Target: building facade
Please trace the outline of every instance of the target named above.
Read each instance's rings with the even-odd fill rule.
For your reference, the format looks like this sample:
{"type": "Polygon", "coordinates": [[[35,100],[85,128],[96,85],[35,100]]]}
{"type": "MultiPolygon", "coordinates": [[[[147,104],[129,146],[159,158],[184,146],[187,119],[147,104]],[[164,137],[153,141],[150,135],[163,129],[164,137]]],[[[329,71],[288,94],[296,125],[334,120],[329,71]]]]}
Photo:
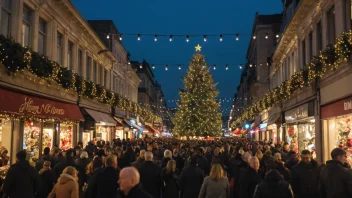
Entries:
{"type": "Polygon", "coordinates": [[[349,130],[351,126],[351,111],[350,104],[352,91],[348,84],[352,79],[352,72],[351,65],[346,57],[350,52],[341,47],[351,45],[350,41],[351,33],[343,33],[351,29],[351,0],[292,0],[284,2],[284,14],[280,38],[274,50],[270,66],[270,92],[255,105],[250,108],[251,112],[245,112],[238,121],[242,122],[252,116],[253,112],[257,112],[265,107],[268,111],[268,117],[281,119],[282,126],[278,126],[278,139],[289,143],[292,150],[299,152],[305,149],[310,150],[319,162],[329,160],[331,150],[337,147],[344,148],[347,152],[347,157],[350,163],[352,159],[352,134],[349,130]]]}
{"type": "Polygon", "coordinates": [[[137,75],[133,74],[132,69],[119,63],[126,63],[128,59],[126,52],[121,45],[110,51],[106,45],[80,14],[69,0],[56,1],[52,0],[41,1],[31,0],[0,0],[0,41],[5,49],[0,52],[2,63],[0,63],[0,142],[9,152],[11,162],[15,162],[15,153],[22,149],[27,149],[31,154],[31,158],[40,158],[45,147],[57,147],[64,150],[75,146],[78,141],[82,141],[84,146],[93,139],[110,141],[116,137],[115,130],[118,123],[113,117],[113,106],[139,114],[143,111],[148,116],[147,120],[152,120],[153,114],[134,103],[137,99],[136,93],[130,95],[130,88],[120,88],[128,85],[116,86],[116,80],[121,70],[125,78],[130,76],[129,86],[137,87],[139,81],[137,75]],[[122,59],[116,58],[117,53],[121,55],[122,59]],[[122,69],[115,67],[126,67],[122,69]],[[119,94],[112,92],[116,90],[119,94]]]}

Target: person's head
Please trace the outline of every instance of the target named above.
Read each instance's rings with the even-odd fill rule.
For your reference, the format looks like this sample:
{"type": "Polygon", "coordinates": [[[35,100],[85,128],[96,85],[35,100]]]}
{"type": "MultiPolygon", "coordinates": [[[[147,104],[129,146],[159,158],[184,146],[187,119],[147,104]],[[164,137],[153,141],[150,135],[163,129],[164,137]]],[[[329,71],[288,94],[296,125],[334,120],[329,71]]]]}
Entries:
{"type": "Polygon", "coordinates": [[[222,166],[219,164],[214,164],[211,169],[209,176],[211,179],[215,180],[219,180],[219,179],[224,177],[224,172],[222,166]]]}
{"type": "Polygon", "coordinates": [[[262,159],[263,157],[263,153],[259,150],[258,149],[255,155],[258,159],[262,159]]]}
{"type": "Polygon", "coordinates": [[[190,165],[197,165],[198,163],[198,155],[195,154],[191,157],[190,161],[190,165]]]}
{"type": "Polygon", "coordinates": [[[169,160],[166,166],[166,170],[168,173],[172,173],[176,171],[176,161],[174,160],[169,160]]]}
{"type": "Polygon", "coordinates": [[[146,151],[143,149],[141,150],[140,151],[139,158],[145,159],[145,155],[146,151]]]}
{"type": "Polygon", "coordinates": [[[101,158],[97,157],[94,157],[93,160],[93,170],[94,170],[103,166],[103,162],[101,158]]]}
{"type": "Polygon", "coordinates": [[[249,159],[251,156],[248,152],[244,152],[246,153],[243,153],[242,158],[243,161],[249,163],[249,159]]]}
{"type": "Polygon", "coordinates": [[[153,161],[153,153],[151,151],[147,151],[145,154],[145,161],[153,161]]]}
{"type": "Polygon", "coordinates": [[[108,167],[112,167],[116,168],[117,166],[117,156],[115,155],[108,155],[105,159],[105,166],[108,167]]]}
{"type": "Polygon", "coordinates": [[[308,150],[303,150],[301,153],[301,161],[307,164],[309,164],[311,161],[312,155],[311,157],[311,152],[308,150]]]}
{"type": "Polygon", "coordinates": [[[289,147],[289,143],[285,142],[283,145],[283,149],[286,151],[290,151],[289,147]]]}
{"type": "Polygon", "coordinates": [[[218,148],[217,147],[214,151],[214,155],[217,156],[220,154],[220,149],[218,148]]]}
{"type": "Polygon", "coordinates": [[[346,151],[340,148],[336,148],[332,150],[331,155],[332,159],[335,160],[339,161],[344,164],[345,163],[347,162],[347,156],[346,151]]]}
{"type": "Polygon", "coordinates": [[[173,151],[173,156],[177,157],[179,153],[179,151],[176,147],[173,151]]]}
{"type": "Polygon", "coordinates": [[[67,174],[73,177],[78,181],[78,174],[77,170],[73,167],[71,166],[67,166],[63,171],[62,173],[65,174],[67,174]]]}
{"type": "Polygon", "coordinates": [[[275,153],[274,155],[274,159],[277,161],[281,161],[281,154],[279,153],[275,153]]]}
{"type": "Polygon", "coordinates": [[[258,158],[254,156],[252,156],[251,158],[250,156],[249,163],[250,167],[256,171],[260,170],[259,169],[259,164],[260,166],[258,158]]]}
{"type": "Polygon", "coordinates": [[[128,167],[124,168],[120,171],[118,183],[120,186],[120,190],[126,195],[128,195],[129,191],[134,187],[139,184],[140,180],[140,176],[138,171],[136,168],[132,167],[128,167]]]}
{"type": "Polygon", "coordinates": [[[44,150],[44,155],[49,155],[50,153],[50,148],[49,147],[45,147],[44,150]]]}
{"type": "Polygon", "coordinates": [[[171,151],[167,149],[167,150],[164,151],[164,158],[168,158],[172,159],[172,152],[171,151]]]}
{"type": "Polygon", "coordinates": [[[80,156],[81,159],[88,159],[89,157],[87,152],[85,151],[83,151],[80,156]]]}
{"type": "Polygon", "coordinates": [[[46,169],[50,168],[51,164],[51,162],[49,161],[44,161],[43,166],[43,168],[48,168],[46,169]]]}
{"type": "Polygon", "coordinates": [[[265,155],[270,156],[272,155],[272,153],[270,149],[265,151],[265,155]]]}
{"type": "Polygon", "coordinates": [[[16,154],[16,158],[17,162],[21,161],[25,161],[27,157],[27,153],[26,150],[22,150],[20,151],[16,154]]]}

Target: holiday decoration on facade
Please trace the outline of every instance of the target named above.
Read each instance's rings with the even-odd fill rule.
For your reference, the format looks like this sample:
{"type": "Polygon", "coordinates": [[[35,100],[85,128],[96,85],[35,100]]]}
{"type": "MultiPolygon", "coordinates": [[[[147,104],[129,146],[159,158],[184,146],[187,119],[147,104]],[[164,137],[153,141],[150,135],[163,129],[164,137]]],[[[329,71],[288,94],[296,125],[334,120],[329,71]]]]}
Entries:
{"type": "Polygon", "coordinates": [[[104,88],[100,85],[88,80],[84,80],[83,77],[65,68],[60,66],[57,62],[49,60],[46,56],[43,56],[38,53],[33,51],[26,47],[23,47],[18,43],[13,40],[2,35],[0,35],[0,59],[6,70],[9,75],[13,74],[15,75],[20,72],[28,71],[35,75],[32,80],[36,81],[35,76],[43,80],[47,81],[47,84],[53,87],[56,83],[59,90],[61,85],[61,87],[67,90],[75,91],[80,96],[94,100],[102,103],[107,104],[140,116],[146,121],[153,122],[160,122],[161,118],[154,114],[150,111],[133,102],[125,97],[104,88]]]}
{"type": "Polygon", "coordinates": [[[183,79],[185,87],[179,94],[180,98],[179,107],[176,113],[175,119],[173,121],[175,125],[174,132],[180,136],[217,136],[221,135],[221,114],[219,111],[219,103],[215,99],[219,92],[216,89],[216,84],[213,83],[213,79],[210,73],[210,69],[207,65],[203,55],[200,52],[201,48],[198,44],[196,48],[196,53],[193,57],[186,75],[183,79]]]}
{"type": "Polygon", "coordinates": [[[275,88],[270,92],[269,92],[260,100],[248,108],[242,115],[238,117],[236,121],[231,124],[233,128],[242,124],[248,120],[252,120],[256,114],[260,113],[264,110],[289,99],[294,95],[294,92],[299,90],[305,87],[310,87],[315,80],[324,77],[328,72],[336,70],[341,64],[341,63],[351,61],[352,53],[352,29],[348,32],[344,32],[341,36],[337,38],[335,45],[329,47],[325,50],[321,51],[319,55],[315,57],[313,57],[312,61],[299,71],[292,75],[290,79],[285,81],[279,86],[275,88]]]}

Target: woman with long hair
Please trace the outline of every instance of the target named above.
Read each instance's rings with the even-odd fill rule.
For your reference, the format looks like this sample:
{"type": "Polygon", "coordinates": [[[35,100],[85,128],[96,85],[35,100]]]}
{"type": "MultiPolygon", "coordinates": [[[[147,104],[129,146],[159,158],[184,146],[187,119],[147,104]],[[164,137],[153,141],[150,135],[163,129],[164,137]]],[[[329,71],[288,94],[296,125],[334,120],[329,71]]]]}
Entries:
{"type": "Polygon", "coordinates": [[[178,198],[179,187],[178,186],[179,177],[176,173],[176,161],[174,160],[169,160],[167,163],[166,167],[162,170],[163,187],[162,197],[165,198],[178,198]]]}
{"type": "Polygon", "coordinates": [[[213,197],[220,198],[229,198],[230,196],[230,188],[228,180],[224,173],[222,166],[219,164],[214,164],[211,169],[210,174],[210,175],[205,178],[198,198],[215,198],[213,197]]]}

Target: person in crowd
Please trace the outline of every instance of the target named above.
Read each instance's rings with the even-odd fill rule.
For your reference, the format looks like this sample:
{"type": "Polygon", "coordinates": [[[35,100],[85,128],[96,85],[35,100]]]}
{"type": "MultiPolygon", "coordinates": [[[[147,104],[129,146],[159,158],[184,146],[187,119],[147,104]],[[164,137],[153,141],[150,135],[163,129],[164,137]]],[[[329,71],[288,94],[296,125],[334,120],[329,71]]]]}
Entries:
{"type": "Polygon", "coordinates": [[[161,177],[161,171],[160,167],[153,162],[153,153],[149,151],[145,153],[145,161],[144,163],[139,170],[140,175],[140,179],[143,189],[150,194],[155,198],[159,198],[160,196],[162,184],[161,177]]]}
{"type": "Polygon", "coordinates": [[[50,161],[51,165],[52,164],[54,163],[54,159],[50,154],[50,149],[49,147],[45,147],[44,150],[44,154],[38,162],[37,162],[35,167],[37,172],[39,172],[43,167],[43,165],[45,161],[50,161]]]}
{"type": "Polygon", "coordinates": [[[39,171],[39,175],[38,180],[39,178],[39,186],[40,186],[38,190],[37,198],[47,198],[49,194],[52,190],[54,185],[54,174],[51,168],[51,162],[49,161],[45,161],[43,165],[43,168],[39,171]]]}
{"type": "Polygon", "coordinates": [[[309,150],[303,150],[301,153],[301,160],[299,164],[295,165],[292,169],[292,182],[291,182],[295,195],[300,198],[319,198],[319,192],[318,192],[320,172],[321,172],[321,168],[317,161],[314,160],[309,150]]]}
{"type": "Polygon", "coordinates": [[[344,166],[345,163],[347,163],[347,156],[346,151],[340,148],[336,148],[332,150],[331,155],[332,160],[327,161],[326,166],[322,170],[320,174],[319,191],[321,198],[352,198],[352,175],[351,170],[346,169],[344,166]]]}
{"type": "Polygon", "coordinates": [[[274,170],[271,170],[266,173],[265,180],[256,186],[254,193],[253,198],[292,198],[294,197],[290,184],[287,182],[285,182],[282,176],[277,170],[273,169],[274,170]]]}
{"type": "Polygon", "coordinates": [[[204,155],[204,149],[201,147],[197,149],[196,153],[198,157],[198,161],[197,165],[199,168],[203,170],[205,175],[209,175],[210,170],[209,163],[207,159],[204,155]]]}
{"type": "Polygon", "coordinates": [[[197,167],[198,160],[198,156],[194,154],[191,158],[189,166],[185,167],[181,174],[180,179],[179,187],[180,187],[181,198],[195,198],[199,196],[199,194],[205,175],[204,176],[204,171],[197,167]]]}
{"type": "Polygon", "coordinates": [[[178,198],[179,196],[179,177],[176,173],[176,161],[174,160],[169,160],[166,166],[162,171],[163,189],[162,194],[162,198],[178,198]]]}
{"type": "Polygon", "coordinates": [[[238,197],[243,198],[252,198],[253,196],[256,185],[258,185],[262,180],[261,175],[259,171],[259,166],[260,166],[258,158],[253,156],[249,160],[249,166],[244,173],[240,178],[240,192],[239,190],[240,196],[238,197]]]}
{"type": "Polygon", "coordinates": [[[270,147],[268,150],[268,147],[264,154],[262,160],[260,162],[261,171],[265,173],[266,172],[272,168],[274,163],[274,156],[273,158],[272,153],[270,149],[270,147]]]}
{"type": "Polygon", "coordinates": [[[87,165],[92,161],[89,158],[88,153],[86,151],[82,151],[82,153],[81,153],[79,158],[75,160],[76,165],[84,169],[88,166],[87,165]]]}
{"type": "Polygon", "coordinates": [[[75,168],[71,166],[67,166],[63,171],[54,187],[50,193],[48,197],[49,198],[79,198],[78,176],[78,172],[75,168]]]}
{"type": "Polygon", "coordinates": [[[117,198],[154,198],[150,194],[146,192],[142,189],[142,185],[140,183],[140,177],[139,173],[137,169],[133,167],[128,167],[124,168],[120,171],[118,183],[120,187],[118,190],[118,194],[117,198]]]}
{"type": "Polygon", "coordinates": [[[281,151],[283,161],[285,161],[285,162],[289,160],[290,159],[289,156],[289,152],[291,151],[289,145],[290,147],[289,143],[285,142],[283,145],[282,153],[281,151]]]}
{"type": "Polygon", "coordinates": [[[217,148],[214,150],[214,154],[211,162],[211,165],[216,164],[220,164],[223,168],[224,166],[224,161],[221,155],[220,150],[221,149],[217,148]]]}
{"type": "Polygon", "coordinates": [[[227,178],[224,173],[223,169],[220,164],[214,164],[211,169],[210,174],[209,176],[205,178],[200,191],[198,198],[230,198],[230,189],[229,182],[227,178]]]}
{"type": "Polygon", "coordinates": [[[286,162],[285,164],[288,169],[291,170],[293,166],[297,165],[300,161],[300,156],[298,155],[297,154],[295,151],[290,151],[288,154],[288,158],[289,158],[286,162]]]}
{"type": "Polygon", "coordinates": [[[172,152],[170,150],[166,149],[164,152],[164,156],[161,162],[161,169],[165,168],[168,162],[168,161],[172,159],[172,152]]]}
{"type": "Polygon", "coordinates": [[[93,177],[91,182],[88,186],[88,190],[86,190],[90,193],[89,197],[94,198],[98,197],[99,198],[114,198],[117,196],[116,194],[118,187],[118,174],[120,174],[116,171],[117,165],[117,157],[114,155],[110,155],[105,158],[105,167],[99,170],[93,177]]]}
{"type": "Polygon", "coordinates": [[[37,173],[34,167],[30,166],[29,162],[26,159],[27,154],[26,150],[21,150],[16,155],[16,163],[10,167],[7,173],[2,189],[5,195],[7,195],[3,197],[26,198],[34,198],[36,193],[38,192],[39,184],[38,180],[37,173]]]}
{"type": "MultiPolygon", "coordinates": [[[[183,169],[185,161],[185,159],[180,155],[178,147],[177,149],[176,147],[173,151],[173,158],[176,162],[176,167],[178,171],[181,171],[183,169]]],[[[209,162],[208,163],[209,165],[209,162]]]]}
{"type": "Polygon", "coordinates": [[[137,169],[140,169],[141,165],[142,166],[145,161],[145,155],[146,151],[143,149],[139,151],[139,155],[136,161],[130,164],[137,169]]]}
{"type": "Polygon", "coordinates": [[[55,182],[59,178],[62,172],[67,166],[71,166],[76,168],[77,166],[74,161],[74,150],[72,149],[70,149],[66,151],[66,153],[65,160],[62,161],[56,164],[53,170],[55,175],[55,182]]]}

